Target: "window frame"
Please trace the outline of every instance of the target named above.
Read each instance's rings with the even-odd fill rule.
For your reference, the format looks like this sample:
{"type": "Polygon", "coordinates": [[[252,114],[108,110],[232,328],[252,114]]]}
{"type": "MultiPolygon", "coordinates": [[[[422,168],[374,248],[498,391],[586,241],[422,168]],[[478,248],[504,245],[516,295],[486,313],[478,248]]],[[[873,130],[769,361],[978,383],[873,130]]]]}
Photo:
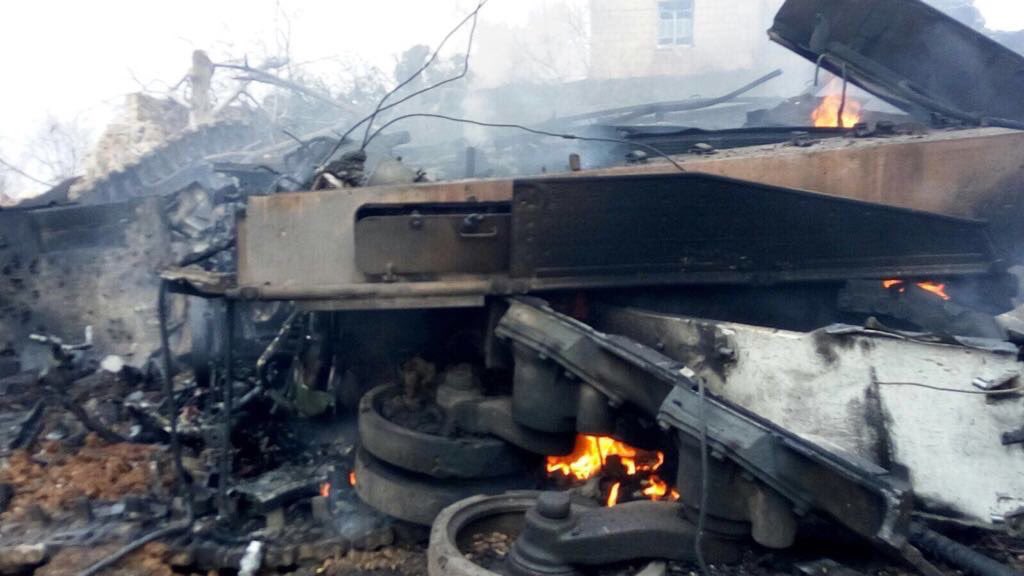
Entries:
{"type": "Polygon", "coordinates": [[[658,20],[657,25],[657,47],[662,49],[684,47],[693,47],[695,38],[694,30],[695,14],[695,0],[658,0],[657,5],[658,20]],[[680,26],[688,26],[688,34],[680,34],[680,26]],[[667,26],[671,27],[670,35],[663,34],[667,26]]]}

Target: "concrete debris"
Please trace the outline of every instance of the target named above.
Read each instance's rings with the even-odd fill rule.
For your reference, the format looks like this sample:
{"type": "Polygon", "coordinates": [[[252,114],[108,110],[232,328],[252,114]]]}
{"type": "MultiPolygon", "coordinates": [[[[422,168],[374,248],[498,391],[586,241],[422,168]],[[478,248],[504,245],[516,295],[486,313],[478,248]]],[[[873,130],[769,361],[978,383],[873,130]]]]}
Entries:
{"type": "Polygon", "coordinates": [[[52,552],[46,544],[33,544],[31,545],[19,545],[4,547],[0,547],[0,574],[9,575],[16,575],[26,573],[48,561],[52,552]]]}
{"type": "Polygon", "coordinates": [[[118,374],[125,368],[125,361],[120,356],[114,355],[107,355],[100,363],[100,368],[113,374],[118,374]]]}
{"type": "Polygon", "coordinates": [[[263,543],[255,539],[247,546],[246,551],[239,564],[239,576],[255,576],[261,567],[263,552],[263,543]]]}

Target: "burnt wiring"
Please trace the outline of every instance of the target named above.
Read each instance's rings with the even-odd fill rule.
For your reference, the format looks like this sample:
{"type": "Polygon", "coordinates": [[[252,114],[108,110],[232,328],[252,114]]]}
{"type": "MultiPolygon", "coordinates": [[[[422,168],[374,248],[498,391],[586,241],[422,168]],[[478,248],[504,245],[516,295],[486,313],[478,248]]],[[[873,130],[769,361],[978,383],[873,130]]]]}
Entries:
{"type": "Polygon", "coordinates": [[[705,412],[706,394],[705,382],[703,378],[698,378],[699,409],[698,418],[701,424],[700,443],[701,481],[700,487],[697,529],[694,545],[694,550],[698,565],[703,576],[709,576],[710,572],[703,555],[702,544],[707,514],[709,473],[708,444],[708,426],[705,412]]]}
{"type": "Polygon", "coordinates": [[[1018,394],[1024,391],[1024,385],[1008,388],[989,390],[966,390],[944,387],[921,383],[911,382],[875,382],[879,385],[893,386],[917,387],[936,391],[974,395],[992,396],[1018,394]]]}
{"type": "Polygon", "coordinates": [[[140,548],[151,542],[189,530],[194,522],[191,516],[187,519],[182,521],[151,532],[127,544],[113,553],[80,572],[77,576],[95,576],[140,548]]]}
{"type": "Polygon", "coordinates": [[[378,115],[422,94],[463,78],[468,74],[473,44],[480,10],[487,4],[488,0],[481,0],[474,9],[446,35],[427,61],[410,76],[383,96],[372,113],[357,122],[341,135],[320,164],[325,165],[345,143],[350,135],[362,125],[366,124],[363,140],[360,146],[360,151],[364,151],[368,145],[386,129],[398,122],[412,118],[432,118],[492,128],[516,129],[536,135],[570,140],[622,144],[640,148],[666,160],[682,173],[687,171],[668,154],[651,145],[617,138],[580,136],[576,134],[553,132],[510,123],[492,123],[434,113],[414,113],[402,115],[390,120],[375,130],[373,125],[378,115]],[[470,21],[472,22],[462,70],[457,74],[407,95],[396,101],[385,105],[388,99],[423,73],[437,58],[441,49],[454,34],[470,21]]]}
{"type": "Polygon", "coordinates": [[[363,139],[361,149],[365,149],[369,141],[372,128],[377,115],[382,111],[392,108],[419,95],[447,84],[462,79],[468,74],[472,47],[477,25],[479,13],[488,0],[481,0],[475,9],[452,30],[444,38],[427,61],[408,78],[383,96],[374,111],[369,117],[363,139]],[[470,20],[472,21],[466,53],[464,58],[462,71],[454,76],[412,93],[393,103],[387,108],[381,108],[389,98],[422,74],[438,58],[440,51],[449,39],[470,20]]]}
{"type": "Polygon", "coordinates": [[[337,139],[336,143],[320,163],[324,165],[334,156],[347,140],[349,136],[364,124],[368,124],[360,149],[364,149],[372,138],[369,134],[373,123],[378,115],[422,94],[463,78],[468,74],[470,57],[477,23],[477,17],[480,11],[489,0],[481,0],[475,9],[471,12],[446,35],[432,54],[422,66],[406,79],[383,96],[372,113],[366,116],[354,124],[337,139]],[[416,91],[396,101],[386,105],[383,104],[399,90],[420,76],[437,58],[440,51],[451,37],[466,24],[471,21],[472,25],[462,71],[458,74],[416,91]]]}
{"type": "Polygon", "coordinates": [[[168,298],[169,290],[169,280],[163,280],[160,284],[158,298],[158,315],[162,362],[164,374],[163,391],[168,412],[170,444],[176,475],[175,489],[179,494],[184,490],[184,497],[189,516],[192,517],[192,491],[187,489],[187,476],[183,465],[181,445],[178,433],[178,406],[174,396],[173,385],[174,374],[168,326],[169,306],[168,298]]]}
{"type": "Polygon", "coordinates": [[[623,144],[643,149],[653,153],[669,162],[682,173],[688,171],[668,154],[651,145],[618,138],[579,136],[575,134],[554,132],[532,128],[520,124],[504,123],[493,123],[432,113],[413,113],[396,117],[380,127],[371,135],[369,141],[371,141],[392,125],[401,121],[412,118],[431,118],[492,128],[515,129],[536,135],[571,140],[623,144]]]}
{"type": "MultiPolygon", "coordinates": [[[[842,92],[840,106],[837,112],[837,127],[844,127],[843,122],[843,116],[847,103],[848,81],[847,64],[841,61],[839,62],[842,74],[842,92]]],[[[831,55],[826,52],[821,54],[816,61],[814,79],[813,85],[815,88],[819,87],[819,77],[823,62],[827,59],[831,59],[831,55]]]]}

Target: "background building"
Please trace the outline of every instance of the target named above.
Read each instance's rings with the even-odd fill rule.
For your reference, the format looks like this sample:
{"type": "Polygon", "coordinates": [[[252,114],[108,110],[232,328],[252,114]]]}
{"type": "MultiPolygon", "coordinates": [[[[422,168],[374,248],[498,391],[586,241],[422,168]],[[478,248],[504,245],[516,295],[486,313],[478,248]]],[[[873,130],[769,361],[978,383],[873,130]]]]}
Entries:
{"type": "Polygon", "coordinates": [[[766,32],[783,0],[746,0],[730,2],[719,0],[591,0],[591,55],[590,70],[592,78],[614,78],[660,76],[687,76],[715,72],[766,71],[778,66],[788,57],[768,40],[766,32]]]}

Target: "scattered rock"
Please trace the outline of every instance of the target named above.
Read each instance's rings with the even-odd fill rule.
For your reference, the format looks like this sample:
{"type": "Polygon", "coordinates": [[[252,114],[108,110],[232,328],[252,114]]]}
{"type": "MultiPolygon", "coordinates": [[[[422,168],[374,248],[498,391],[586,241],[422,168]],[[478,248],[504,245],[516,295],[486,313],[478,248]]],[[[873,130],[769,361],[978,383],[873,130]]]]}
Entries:
{"type": "Polygon", "coordinates": [[[0,574],[21,574],[43,564],[49,559],[51,552],[48,546],[44,544],[25,544],[5,547],[0,547],[0,574]]]}

